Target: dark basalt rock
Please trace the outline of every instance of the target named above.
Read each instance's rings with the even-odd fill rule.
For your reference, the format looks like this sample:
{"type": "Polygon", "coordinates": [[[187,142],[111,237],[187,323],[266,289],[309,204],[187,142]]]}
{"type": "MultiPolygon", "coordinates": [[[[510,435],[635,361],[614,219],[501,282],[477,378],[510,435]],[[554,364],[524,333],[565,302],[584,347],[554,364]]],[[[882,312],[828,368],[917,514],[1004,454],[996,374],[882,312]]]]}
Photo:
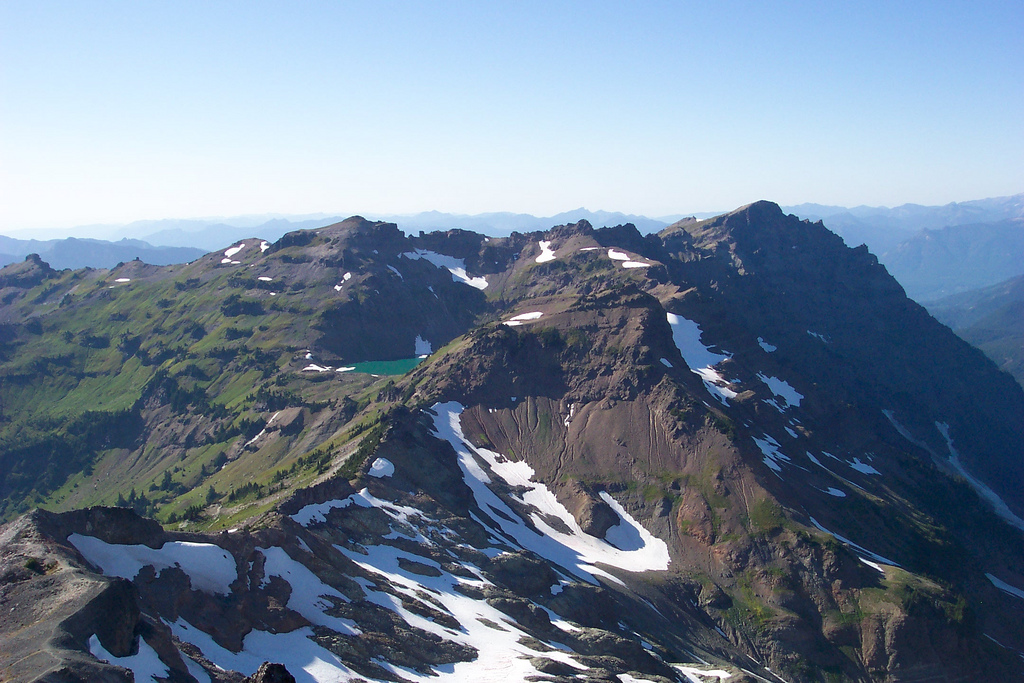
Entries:
{"type": "Polygon", "coordinates": [[[549,564],[524,551],[502,553],[493,558],[488,569],[489,574],[496,583],[520,595],[529,596],[550,595],[550,587],[559,579],[549,564]]]}
{"type": "Polygon", "coordinates": [[[246,683],[295,683],[295,678],[287,669],[283,664],[276,663],[264,662],[259,668],[256,673],[246,679],[246,683]]]}

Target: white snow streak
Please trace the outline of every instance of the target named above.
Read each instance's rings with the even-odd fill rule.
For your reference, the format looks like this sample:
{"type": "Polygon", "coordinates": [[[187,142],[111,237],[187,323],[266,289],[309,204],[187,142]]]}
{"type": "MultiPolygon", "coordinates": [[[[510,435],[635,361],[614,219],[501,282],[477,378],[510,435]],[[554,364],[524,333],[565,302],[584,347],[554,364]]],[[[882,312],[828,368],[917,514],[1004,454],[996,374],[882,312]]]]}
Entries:
{"type": "Polygon", "coordinates": [[[817,522],[815,518],[810,517],[811,524],[819,530],[832,536],[841,542],[870,557],[874,562],[891,566],[900,567],[901,565],[895,562],[873,552],[838,534],[828,530],[817,522]]]}
{"type": "Polygon", "coordinates": [[[709,393],[728,407],[728,399],[736,397],[737,393],[728,387],[728,383],[713,366],[727,359],[731,355],[712,352],[709,347],[701,342],[702,331],[697,323],[672,313],[665,313],[672,330],[673,340],[687,366],[695,373],[701,376],[709,393]]]}
{"type": "Polygon", "coordinates": [[[594,583],[595,574],[620,584],[618,579],[594,565],[601,563],[631,572],[666,569],[669,563],[667,544],[652,535],[619,507],[616,511],[624,528],[613,535],[621,542],[628,536],[635,549],[621,550],[607,542],[584,533],[572,516],[544,484],[532,480],[534,471],[525,461],[513,462],[495,452],[469,445],[461,431],[460,416],[464,408],[457,402],[433,405],[435,436],[450,443],[457,453],[464,478],[482,511],[493,510],[494,524],[483,523],[493,534],[513,539],[520,546],[531,550],[563,567],[577,576],[594,583]],[[530,528],[516,511],[508,506],[487,486],[492,480],[480,463],[486,463],[489,470],[513,487],[523,487],[524,493],[517,497],[523,503],[537,510],[529,516],[537,531],[530,528]],[[569,528],[570,534],[551,528],[542,515],[556,517],[569,528]]]}
{"type": "Polygon", "coordinates": [[[1019,589],[999,579],[990,573],[986,573],[985,576],[989,579],[992,584],[1001,590],[1020,599],[1024,599],[1024,590],[1019,589]]]}
{"type": "Polygon", "coordinates": [[[520,326],[526,321],[530,321],[538,319],[543,316],[543,312],[535,311],[514,316],[502,324],[509,326],[520,326]]]}
{"type": "Polygon", "coordinates": [[[472,277],[467,272],[464,259],[460,259],[428,250],[416,249],[415,251],[402,253],[401,256],[414,260],[422,259],[431,263],[436,267],[448,269],[454,281],[458,281],[481,290],[485,289],[488,284],[485,277],[472,277]]]}

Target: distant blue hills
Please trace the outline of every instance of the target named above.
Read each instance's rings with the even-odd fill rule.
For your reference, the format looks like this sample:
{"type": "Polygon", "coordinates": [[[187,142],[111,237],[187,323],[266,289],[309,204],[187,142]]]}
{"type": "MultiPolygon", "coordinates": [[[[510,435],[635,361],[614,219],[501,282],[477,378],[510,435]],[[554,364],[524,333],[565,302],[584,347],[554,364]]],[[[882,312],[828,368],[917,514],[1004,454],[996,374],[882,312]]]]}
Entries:
{"type": "MultiPolygon", "coordinates": [[[[934,206],[907,204],[891,208],[860,206],[853,208],[809,203],[782,207],[784,211],[814,221],[821,220],[850,246],[867,244],[915,300],[927,301],[993,284],[1024,273],[1024,193],[1015,195],[934,206]]],[[[241,216],[217,219],[173,219],[141,221],[121,226],[85,226],[65,231],[74,234],[108,234],[120,239],[116,241],[78,238],[26,240],[0,236],[0,265],[22,260],[28,253],[37,253],[54,268],[108,267],[137,258],[156,265],[185,262],[248,237],[274,241],[289,231],[317,228],[344,220],[348,215],[317,214],[301,216],[241,216]]],[[[454,229],[470,230],[497,237],[512,233],[545,230],[552,226],[586,220],[596,228],[632,223],[644,234],[658,231],[684,217],[708,218],[725,212],[703,212],[655,217],[580,208],[550,216],[540,217],[524,213],[498,212],[469,215],[430,211],[412,214],[363,214],[366,219],[394,222],[407,233],[454,229]]]]}

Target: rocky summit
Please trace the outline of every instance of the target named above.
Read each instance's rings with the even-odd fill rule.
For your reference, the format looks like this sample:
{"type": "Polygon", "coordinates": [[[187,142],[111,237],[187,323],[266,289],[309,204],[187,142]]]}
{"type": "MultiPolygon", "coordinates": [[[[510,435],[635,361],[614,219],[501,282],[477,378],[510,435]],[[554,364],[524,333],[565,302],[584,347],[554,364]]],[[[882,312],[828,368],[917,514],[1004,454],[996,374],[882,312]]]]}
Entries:
{"type": "Polygon", "coordinates": [[[1024,675],[1024,395],[1019,384],[913,302],[866,248],[850,249],[827,229],[760,202],[709,220],[687,219],[646,237],[631,225],[594,230],[586,221],[498,239],[458,230],[406,236],[396,225],[354,218],[322,228],[289,233],[274,243],[244,239],[186,265],[152,266],[135,260],[108,270],[53,270],[35,255],[0,274],[0,681],[534,681],[669,682],[1008,681],[1024,675]]]}

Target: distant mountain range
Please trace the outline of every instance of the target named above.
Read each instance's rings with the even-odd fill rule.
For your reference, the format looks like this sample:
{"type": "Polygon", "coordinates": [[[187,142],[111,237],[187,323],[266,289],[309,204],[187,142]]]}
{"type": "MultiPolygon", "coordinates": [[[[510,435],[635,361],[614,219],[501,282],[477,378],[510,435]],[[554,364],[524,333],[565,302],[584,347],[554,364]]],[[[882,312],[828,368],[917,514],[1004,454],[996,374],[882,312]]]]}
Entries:
{"type": "Polygon", "coordinates": [[[112,268],[119,263],[131,261],[137,258],[152,265],[167,265],[191,261],[205,254],[206,250],[183,246],[154,246],[141,240],[125,239],[116,242],[94,239],[69,238],[46,240],[23,240],[0,236],[0,266],[23,260],[29,254],[36,253],[55,269],[102,268],[112,268]]]}
{"type": "Polygon", "coordinates": [[[1024,193],[1010,196],[992,198],[935,206],[906,204],[892,208],[860,206],[851,208],[807,203],[783,208],[783,210],[810,220],[822,220],[829,229],[840,235],[850,247],[864,243],[877,255],[886,254],[903,242],[924,231],[933,231],[952,226],[964,226],[1003,221],[1016,218],[1024,218],[1024,193]]]}
{"type": "MultiPolygon", "coordinates": [[[[949,295],[991,285],[1024,273],[1024,193],[1015,195],[934,206],[907,204],[893,208],[860,206],[851,208],[808,203],[781,207],[784,211],[812,221],[820,220],[852,247],[865,243],[916,301],[932,301],[949,295]]],[[[220,249],[232,242],[255,237],[274,242],[289,231],[315,229],[343,220],[346,216],[319,214],[299,216],[241,216],[221,219],[167,220],[140,221],[123,226],[86,226],[71,232],[111,235],[121,239],[117,243],[100,240],[16,240],[0,237],[0,265],[18,260],[35,251],[54,268],[107,267],[135,258],[157,265],[189,261],[206,252],[220,249]]],[[[493,237],[547,230],[553,226],[585,220],[598,229],[631,223],[643,234],[658,232],[677,220],[691,215],[698,219],[713,217],[721,211],[654,217],[581,208],[545,217],[522,213],[496,212],[471,215],[431,211],[412,214],[365,214],[366,219],[396,223],[406,234],[457,229],[473,231],[493,237]]]]}
{"type": "Polygon", "coordinates": [[[909,204],[893,208],[875,207],[848,208],[813,204],[783,207],[786,211],[810,220],[822,220],[827,227],[841,236],[849,246],[867,245],[905,289],[908,295],[918,301],[931,301],[950,295],[994,284],[1024,272],[1024,193],[1016,195],[929,207],[909,204]]]}

